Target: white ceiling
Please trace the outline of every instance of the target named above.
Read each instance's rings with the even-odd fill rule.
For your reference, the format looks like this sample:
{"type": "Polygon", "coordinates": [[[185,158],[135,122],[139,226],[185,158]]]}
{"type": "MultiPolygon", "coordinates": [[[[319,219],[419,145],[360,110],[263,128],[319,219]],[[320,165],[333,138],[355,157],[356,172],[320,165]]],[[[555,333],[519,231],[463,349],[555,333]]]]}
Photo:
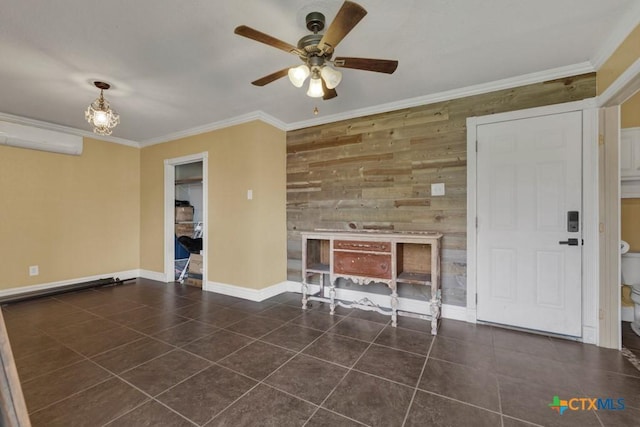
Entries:
{"type": "Polygon", "coordinates": [[[326,14],[327,26],[343,2],[339,0],[109,0],[2,0],[0,7],[0,113],[37,120],[89,131],[83,112],[99,93],[91,82],[102,79],[114,86],[105,95],[122,120],[112,136],[144,144],[258,115],[288,129],[372,111],[407,105],[460,88],[481,87],[495,81],[515,82],[556,77],[597,69],[640,20],[640,1],[634,0],[357,0],[369,13],[336,48],[335,55],[399,60],[399,67],[393,75],[345,69],[336,99],[324,101],[306,97],[306,87],[296,89],[285,77],[261,88],[249,82],[288,66],[301,64],[296,56],[239,36],[232,32],[237,25],[247,25],[294,45],[307,31],[304,22],[305,13],[317,10],[326,14]],[[319,115],[313,116],[313,107],[319,107],[319,115]]]}

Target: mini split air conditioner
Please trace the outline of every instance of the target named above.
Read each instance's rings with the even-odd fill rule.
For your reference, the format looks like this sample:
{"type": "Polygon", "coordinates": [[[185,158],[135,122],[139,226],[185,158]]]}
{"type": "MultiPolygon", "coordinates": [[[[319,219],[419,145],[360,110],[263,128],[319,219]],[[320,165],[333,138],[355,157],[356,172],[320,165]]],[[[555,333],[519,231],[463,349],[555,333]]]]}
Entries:
{"type": "Polygon", "coordinates": [[[83,140],[82,136],[68,134],[66,133],[0,121],[0,144],[5,145],[22,148],[73,155],[81,155],[83,148],[83,140]]]}

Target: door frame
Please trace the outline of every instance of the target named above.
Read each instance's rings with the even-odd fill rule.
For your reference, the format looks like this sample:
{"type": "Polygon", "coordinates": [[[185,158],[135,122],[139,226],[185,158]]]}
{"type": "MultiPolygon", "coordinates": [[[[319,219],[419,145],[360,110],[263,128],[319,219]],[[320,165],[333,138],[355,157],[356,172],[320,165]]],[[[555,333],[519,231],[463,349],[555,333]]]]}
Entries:
{"type": "Polygon", "coordinates": [[[620,105],[640,90],[640,58],[638,58],[601,94],[596,98],[597,106],[601,108],[600,136],[602,157],[599,171],[602,176],[600,213],[602,218],[601,225],[601,241],[599,265],[600,269],[600,299],[599,304],[600,320],[598,345],[621,350],[621,286],[611,286],[620,282],[620,241],[621,237],[620,222],[621,209],[620,204],[620,190],[621,186],[619,158],[620,152],[620,105]]]}
{"type": "Polygon", "coordinates": [[[598,159],[598,111],[595,98],[585,100],[477,117],[467,117],[467,322],[477,322],[477,187],[477,126],[492,123],[577,111],[582,111],[583,120],[582,125],[582,227],[584,240],[582,266],[582,342],[597,344],[598,336],[598,205],[598,175],[597,171],[598,159]]]}
{"type": "Polygon", "coordinates": [[[204,289],[207,282],[208,272],[207,266],[208,250],[208,177],[208,152],[200,153],[164,160],[164,274],[166,282],[175,282],[175,221],[175,166],[198,162],[202,161],[203,209],[203,217],[202,232],[204,254],[203,259],[203,267],[202,280],[204,289]]]}

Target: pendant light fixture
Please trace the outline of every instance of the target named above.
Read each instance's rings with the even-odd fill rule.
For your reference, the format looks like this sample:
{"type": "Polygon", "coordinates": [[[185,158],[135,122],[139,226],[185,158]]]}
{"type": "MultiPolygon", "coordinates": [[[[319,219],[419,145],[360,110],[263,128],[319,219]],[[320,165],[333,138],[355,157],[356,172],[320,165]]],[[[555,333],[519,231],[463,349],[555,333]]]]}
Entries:
{"type": "Polygon", "coordinates": [[[294,86],[301,87],[308,76],[311,75],[307,95],[311,97],[322,97],[325,95],[323,87],[323,81],[327,89],[334,89],[341,81],[342,73],[327,65],[320,62],[320,65],[311,64],[311,68],[305,64],[295,67],[290,68],[288,72],[289,79],[294,86]]]}
{"type": "Polygon", "coordinates": [[[288,75],[291,82],[295,87],[301,87],[308,76],[309,76],[310,72],[309,67],[305,64],[295,67],[289,68],[288,75]]]}
{"type": "Polygon", "coordinates": [[[94,85],[100,89],[100,96],[91,104],[90,104],[85,113],[85,117],[88,122],[94,126],[94,133],[105,136],[111,135],[112,129],[119,124],[119,115],[111,109],[108,101],[104,99],[103,91],[109,89],[110,85],[107,83],[95,80],[94,85]]]}
{"type": "Polygon", "coordinates": [[[309,87],[307,93],[308,97],[313,97],[315,98],[324,96],[324,91],[322,86],[322,82],[320,74],[317,70],[312,70],[312,76],[310,79],[309,87]]]}

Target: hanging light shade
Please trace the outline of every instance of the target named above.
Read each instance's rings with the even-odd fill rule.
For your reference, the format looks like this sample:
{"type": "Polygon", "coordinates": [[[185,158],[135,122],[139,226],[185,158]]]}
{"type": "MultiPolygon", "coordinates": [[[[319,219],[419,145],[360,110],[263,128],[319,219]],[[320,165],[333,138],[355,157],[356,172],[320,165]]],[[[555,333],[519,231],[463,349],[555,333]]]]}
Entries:
{"type": "Polygon", "coordinates": [[[309,68],[306,64],[302,64],[301,66],[295,67],[290,68],[288,72],[288,76],[292,84],[296,87],[301,87],[308,76],[309,76],[310,72],[309,68]]]}
{"type": "Polygon", "coordinates": [[[320,72],[321,76],[325,83],[328,89],[333,89],[338,86],[341,81],[342,73],[328,66],[324,66],[320,72]]]}
{"type": "Polygon", "coordinates": [[[112,129],[119,124],[119,115],[110,108],[108,101],[104,99],[103,91],[109,89],[110,85],[106,83],[95,80],[94,85],[100,89],[100,96],[91,104],[89,106],[85,112],[85,117],[88,122],[94,126],[94,133],[105,136],[111,135],[112,129]]]}
{"type": "Polygon", "coordinates": [[[308,88],[307,94],[308,96],[316,98],[318,97],[322,97],[324,95],[324,91],[322,85],[322,81],[320,77],[319,76],[315,76],[310,79],[309,90],[308,88]]]}

